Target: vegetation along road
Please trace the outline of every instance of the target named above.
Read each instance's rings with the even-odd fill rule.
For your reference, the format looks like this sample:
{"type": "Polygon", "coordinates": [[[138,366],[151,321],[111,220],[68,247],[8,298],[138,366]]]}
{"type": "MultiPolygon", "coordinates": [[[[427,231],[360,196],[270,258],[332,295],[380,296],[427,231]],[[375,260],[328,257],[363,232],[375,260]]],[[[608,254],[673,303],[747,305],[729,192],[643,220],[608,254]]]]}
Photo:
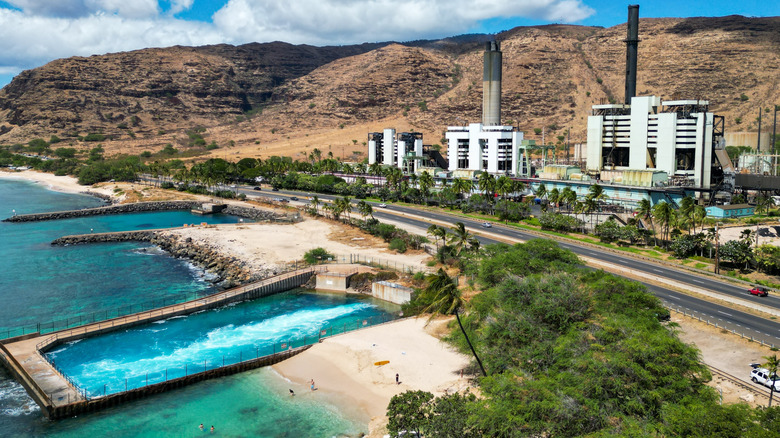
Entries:
{"type": "MultiPolygon", "coordinates": [[[[594,246],[588,246],[558,241],[559,246],[569,250],[580,256],[638,271],[640,278],[658,277],[674,281],[689,290],[697,289],[711,291],[724,296],[757,302],[761,308],[772,309],[780,312],[780,297],[773,295],[761,298],[746,295],[747,286],[730,283],[711,277],[699,275],[662,264],[638,259],[626,253],[617,253],[594,246]]],[[[780,323],[729,307],[694,297],[657,284],[641,281],[653,293],[671,307],[703,319],[756,340],[775,346],[780,346],[780,323]]],[[[481,221],[464,218],[456,218],[447,214],[392,204],[385,208],[378,208],[379,203],[374,203],[374,216],[378,219],[390,220],[425,229],[431,224],[421,218],[453,224],[460,221],[470,228],[479,229],[481,221]],[[401,216],[392,213],[402,213],[415,216],[401,216]]],[[[496,226],[490,229],[489,233],[510,240],[530,240],[540,236],[513,228],[496,226]]],[[[310,196],[299,192],[281,191],[273,192],[273,196],[310,196]]],[[[477,237],[482,245],[500,242],[499,240],[481,235],[477,237]]],[[[320,200],[332,200],[340,197],[332,195],[316,194],[320,200]]],[[[251,190],[242,191],[248,195],[259,195],[251,190]]],[[[266,197],[270,193],[262,193],[266,197]]]]}

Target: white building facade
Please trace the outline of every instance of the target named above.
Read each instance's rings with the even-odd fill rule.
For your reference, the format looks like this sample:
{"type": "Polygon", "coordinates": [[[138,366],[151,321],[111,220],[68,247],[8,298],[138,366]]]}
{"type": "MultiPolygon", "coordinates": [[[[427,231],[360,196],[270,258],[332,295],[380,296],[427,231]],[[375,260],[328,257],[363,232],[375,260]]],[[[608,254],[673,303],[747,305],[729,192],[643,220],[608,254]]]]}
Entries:
{"type": "Polygon", "coordinates": [[[603,170],[620,171],[652,170],[666,172],[670,177],[686,180],[694,187],[710,188],[714,146],[722,138],[723,118],[708,111],[708,101],[692,100],[662,101],[658,96],[639,96],[631,98],[631,104],[593,105],[593,114],[588,118],[586,167],[589,172],[599,172],[603,170]]]}
{"type": "Polygon", "coordinates": [[[400,168],[406,172],[413,173],[418,166],[418,161],[423,157],[423,137],[421,133],[413,132],[403,132],[396,135],[396,130],[392,128],[387,128],[380,132],[368,133],[368,164],[370,165],[378,162],[379,164],[393,166],[400,168]]]}
{"type": "Polygon", "coordinates": [[[494,174],[518,175],[518,170],[521,160],[519,147],[523,137],[523,133],[514,129],[514,127],[497,125],[487,126],[480,123],[473,123],[466,126],[450,126],[445,134],[448,144],[449,171],[465,170],[486,172],[494,174]]]}

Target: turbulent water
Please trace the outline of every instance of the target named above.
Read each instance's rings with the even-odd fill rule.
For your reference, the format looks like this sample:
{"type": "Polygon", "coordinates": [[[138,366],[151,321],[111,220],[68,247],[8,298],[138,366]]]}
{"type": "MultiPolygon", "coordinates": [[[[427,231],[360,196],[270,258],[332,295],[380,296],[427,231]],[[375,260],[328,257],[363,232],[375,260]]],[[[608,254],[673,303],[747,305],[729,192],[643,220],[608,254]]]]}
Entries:
{"type": "MultiPolygon", "coordinates": [[[[140,302],[213,293],[215,288],[188,262],[169,257],[141,243],[114,243],[53,247],[48,243],[66,234],[157,228],[206,221],[213,223],[236,222],[238,218],[221,215],[203,217],[184,212],[161,212],[83,218],[33,223],[0,223],[0,257],[4,267],[0,280],[0,329],[4,332],[54,320],[90,315],[140,302]]],[[[35,404],[5,370],[0,367],[0,435],[5,437],[50,436],[201,436],[198,424],[214,425],[218,436],[304,437],[355,436],[366,429],[366,419],[337,410],[324,396],[287,397],[288,383],[270,369],[261,369],[205,382],[90,415],[53,422],[44,419],[35,404]]],[[[126,377],[141,385],[140,376],[151,372],[154,380],[192,360],[193,366],[221,364],[222,357],[247,354],[302,335],[314,336],[323,326],[387,314],[378,303],[291,291],[278,296],[142,326],[58,347],[48,354],[83,386],[94,393],[123,391],[126,377]]],[[[54,192],[30,183],[0,180],[0,217],[29,213],[99,206],[102,202],[91,197],[54,192]]]]}

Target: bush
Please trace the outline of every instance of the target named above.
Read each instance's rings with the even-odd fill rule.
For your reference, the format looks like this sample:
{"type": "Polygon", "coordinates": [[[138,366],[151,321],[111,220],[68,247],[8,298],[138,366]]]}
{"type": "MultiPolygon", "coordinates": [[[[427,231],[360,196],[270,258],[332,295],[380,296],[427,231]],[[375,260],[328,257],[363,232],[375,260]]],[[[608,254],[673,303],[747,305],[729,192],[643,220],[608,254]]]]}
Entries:
{"type": "Polygon", "coordinates": [[[323,248],[319,247],[314,249],[313,249],[306,252],[303,257],[305,262],[309,264],[316,264],[322,261],[335,258],[335,256],[327,251],[323,248]]]}
{"type": "Polygon", "coordinates": [[[405,241],[399,238],[395,238],[393,239],[392,239],[389,245],[389,249],[394,250],[400,253],[405,253],[407,249],[407,245],[405,241]]]}
{"type": "Polygon", "coordinates": [[[83,141],[89,142],[93,142],[104,141],[106,138],[106,136],[102,134],[96,133],[91,133],[83,137],[83,141]]]}

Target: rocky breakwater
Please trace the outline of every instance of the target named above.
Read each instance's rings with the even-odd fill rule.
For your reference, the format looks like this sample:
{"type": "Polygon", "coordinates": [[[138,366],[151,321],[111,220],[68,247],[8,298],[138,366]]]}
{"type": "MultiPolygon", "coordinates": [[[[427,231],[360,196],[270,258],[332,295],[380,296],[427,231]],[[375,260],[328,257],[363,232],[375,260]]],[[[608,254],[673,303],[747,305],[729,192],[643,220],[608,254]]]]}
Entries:
{"type": "Polygon", "coordinates": [[[281,222],[300,222],[302,218],[299,212],[294,212],[283,214],[270,210],[261,209],[230,204],[222,212],[222,213],[241,217],[260,222],[264,221],[281,222]]]}
{"type": "Polygon", "coordinates": [[[148,242],[155,245],[177,258],[185,258],[214,276],[209,280],[221,288],[226,289],[261,278],[263,273],[253,274],[244,261],[220,253],[215,249],[205,245],[196,243],[190,238],[184,238],[180,236],[158,231],[127,231],[125,232],[99,233],[65,236],[52,241],[52,245],[71,245],[75,244],[138,241],[148,242]]]}
{"type": "Polygon", "coordinates": [[[26,222],[52,220],[79,217],[128,213],[156,211],[181,210],[190,210],[200,207],[202,203],[197,201],[160,201],[156,202],[145,202],[122,204],[103,207],[91,208],[76,210],[32,214],[16,215],[3,220],[9,222],[26,222]]]}

